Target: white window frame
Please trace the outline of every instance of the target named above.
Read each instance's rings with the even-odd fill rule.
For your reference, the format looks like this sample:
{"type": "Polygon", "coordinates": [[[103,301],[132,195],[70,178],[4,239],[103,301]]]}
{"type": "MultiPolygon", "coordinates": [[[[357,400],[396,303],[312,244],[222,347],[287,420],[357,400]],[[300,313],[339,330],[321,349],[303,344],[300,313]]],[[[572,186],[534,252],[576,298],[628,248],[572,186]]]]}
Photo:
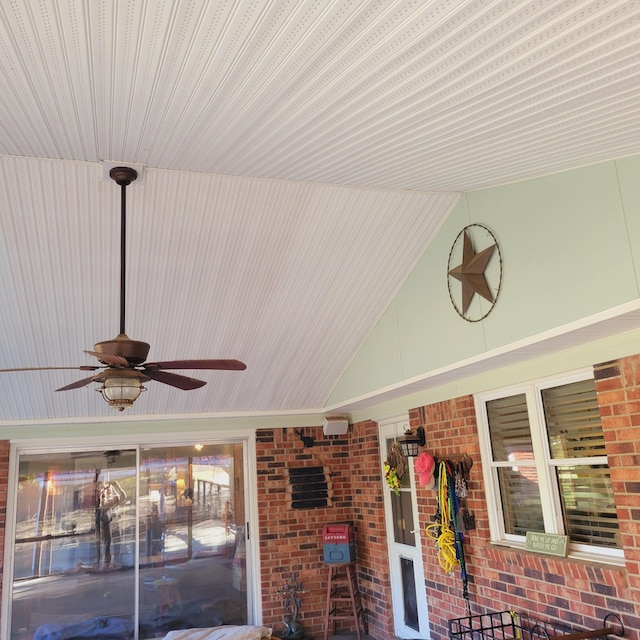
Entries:
{"type": "MultiPolygon", "coordinates": [[[[525,536],[506,533],[497,470],[501,467],[514,465],[510,462],[494,462],[489,431],[489,424],[486,405],[488,401],[524,394],[526,399],[534,456],[532,460],[518,461],[519,466],[525,465],[535,467],[538,475],[545,533],[564,534],[564,523],[560,496],[554,476],[554,467],[567,465],[567,459],[551,459],[546,430],[542,400],[542,391],[547,388],[565,385],[593,378],[593,369],[585,369],[566,374],[523,383],[475,395],[474,400],[478,426],[484,483],[486,493],[491,543],[525,549],[525,536]]],[[[624,550],[576,543],[569,541],[567,557],[581,559],[596,560],[613,564],[624,564],[624,550]]],[[[608,459],[605,455],[586,458],[571,458],[571,464],[608,464],[608,459]]]]}

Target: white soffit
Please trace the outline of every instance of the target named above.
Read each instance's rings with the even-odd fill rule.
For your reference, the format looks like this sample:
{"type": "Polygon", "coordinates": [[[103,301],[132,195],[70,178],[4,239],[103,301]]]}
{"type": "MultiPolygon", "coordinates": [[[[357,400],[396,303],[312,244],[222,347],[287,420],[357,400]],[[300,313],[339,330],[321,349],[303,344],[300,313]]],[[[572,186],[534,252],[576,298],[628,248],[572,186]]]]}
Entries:
{"type": "Polygon", "coordinates": [[[160,168],[294,180],[428,190],[464,191],[638,152],[640,145],[640,3],[628,0],[387,0],[376,2],[248,1],[70,0],[66,2],[15,0],[0,5],[0,38],[4,60],[0,74],[0,153],[86,161],[123,160],[160,168]]]}

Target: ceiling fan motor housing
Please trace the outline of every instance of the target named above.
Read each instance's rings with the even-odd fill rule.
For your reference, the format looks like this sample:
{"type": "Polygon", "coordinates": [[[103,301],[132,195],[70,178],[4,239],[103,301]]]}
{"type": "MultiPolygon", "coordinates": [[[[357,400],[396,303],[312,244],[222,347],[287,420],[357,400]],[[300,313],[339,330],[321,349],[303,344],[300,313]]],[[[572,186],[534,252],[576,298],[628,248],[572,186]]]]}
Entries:
{"type": "Polygon", "coordinates": [[[151,346],[145,342],[130,339],[126,334],[120,334],[112,340],[96,343],[94,347],[96,352],[108,355],[124,357],[132,365],[139,365],[146,361],[151,346]]]}

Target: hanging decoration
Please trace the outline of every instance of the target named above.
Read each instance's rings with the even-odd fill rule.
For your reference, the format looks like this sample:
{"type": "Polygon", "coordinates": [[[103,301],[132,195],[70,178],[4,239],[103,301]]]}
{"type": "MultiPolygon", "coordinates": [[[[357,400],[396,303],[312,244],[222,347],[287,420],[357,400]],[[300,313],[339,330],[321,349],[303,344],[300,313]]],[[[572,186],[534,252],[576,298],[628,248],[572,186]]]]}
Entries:
{"type": "Polygon", "coordinates": [[[426,452],[421,452],[416,459],[414,464],[414,468],[418,476],[419,485],[424,488],[431,489],[435,488],[435,475],[434,477],[435,462],[434,458],[426,452]]]}
{"type": "Polygon", "coordinates": [[[398,495],[400,494],[400,485],[406,471],[406,460],[397,442],[394,441],[389,447],[387,459],[384,464],[383,467],[385,481],[390,488],[398,495]]]}
{"type": "Polygon", "coordinates": [[[494,309],[502,284],[502,258],[498,243],[494,235],[486,226],[479,224],[472,224],[467,226],[458,234],[450,251],[447,270],[450,299],[457,313],[467,322],[477,322],[484,319],[494,309]],[[485,300],[481,303],[471,304],[476,294],[485,300]],[[484,247],[476,252],[475,246],[484,247]]]}
{"type": "MultiPolygon", "coordinates": [[[[434,523],[426,526],[425,531],[427,535],[435,541],[438,549],[438,560],[441,567],[446,573],[451,573],[460,568],[463,587],[463,596],[469,609],[468,579],[464,554],[464,535],[466,530],[475,527],[475,521],[472,515],[468,512],[466,504],[467,492],[467,484],[472,463],[471,459],[466,455],[455,457],[456,461],[451,459],[435,461],[435,471],[438,505],[434,523]]],[[[419,466],[422,469],[428,467],[428,461],[425,457],[419,466]]]]}
{"type": "Polygon", "coordinates": [[[438,509],[436,515],[436,522],[426,526],[426,534],[437,542],[438,556],[439,564],[446,573],[452,573],[460,564],[456,546],[454,493],[450,475],[447,468],[447,463],[443,461],[438,463],[437,475],[438,479],[438,509]]]}

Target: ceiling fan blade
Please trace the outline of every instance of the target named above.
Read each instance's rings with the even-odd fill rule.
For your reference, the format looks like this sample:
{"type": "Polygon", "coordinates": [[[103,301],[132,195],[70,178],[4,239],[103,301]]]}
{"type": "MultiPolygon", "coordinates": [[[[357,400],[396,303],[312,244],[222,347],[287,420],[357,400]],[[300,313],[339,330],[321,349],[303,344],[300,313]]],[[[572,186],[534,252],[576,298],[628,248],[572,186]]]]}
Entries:
{"type": "Polygon", "coordinates": [[[72,370],[93,371],[97,370],[101,367],[97,366],[84,365],[80,366],[58,367],[28,367],[20,368],[4,369],[0,369],[0,373],[14,372],[27,371],[36,371],[59,370],[72,370]]]}
{"type": "Polygon", "coordinates": [[[159,362],[147,363],[143,366],[147,369],[155,370],[164,369],[223,370],[245,370],[247,365],[238,360],[230,359],[193,359],[191,360],[180,360],[159,362]]]}
{"type": "Polygon", "coordinates": [[[153,369],[149,370],[145,368],[141,371],[151,379],[183,390],[191,390],[199,388],[205,385],[206,382],[193,378],[172,373],[153,369]]]}
{"type": "Polygon", "coordinates": [[[128,367],[131,365],[125,357],[103,353],[88,350],[84,350],[85,353],[92,356],[97,358],[100,361],[110,366],[119,367],[128,367]]]}
{"type": "Polygon", "coordinates": [[[55,390],[58,391],[63,391],[75,389],[80,388],[89,384],[94,381],[94,377],[88,377],[90,378],[83,379],[72,383],[55,390]]]}

